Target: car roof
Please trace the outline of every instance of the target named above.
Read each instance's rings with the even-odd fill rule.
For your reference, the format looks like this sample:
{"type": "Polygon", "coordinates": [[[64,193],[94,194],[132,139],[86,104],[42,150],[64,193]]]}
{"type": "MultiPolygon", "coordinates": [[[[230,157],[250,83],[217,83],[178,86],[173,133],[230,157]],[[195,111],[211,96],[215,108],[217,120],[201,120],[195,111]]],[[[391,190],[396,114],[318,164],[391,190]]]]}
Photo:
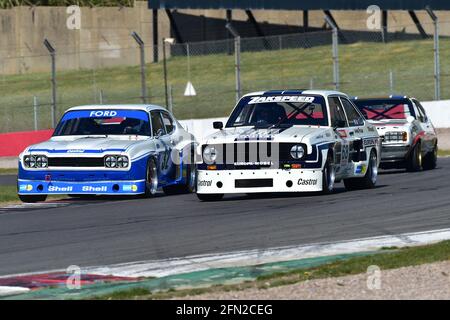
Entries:
{"type": "Polygon", "coordinates": [[[388,96],[382,96],[364,97],[360,97],[356,96],[351,98],[354,100],[386,100],[397,99],[395,100],[402,99],[408,99],[412,98],[412,97],[405,95],[390,95],[388,96]]]}
{"type": "Polygon", "coordinates": [[[317,95],[327,96],[334,95],[339,95],[348,96],[345,93],[333,90],[327,90],[295,89],[287,89],[285,90],[276,90],[262,91],[252,92],[244,95],[245,98],[245,96],[266,95],[297,95],[302,94],[302,95],[306,94],[317,95]]]}
{"type": "Polygon", "coordinates": [[[67,111],[82,110],[90,110],[95,109],[99,110],[108,109],[108,110],[113,109],[120,109],[137,110],[141,110],[149,112],[149,111],[156,110],[162,110],[167,111],[164,107],[156,105],[150,104],[106,104],[108,105],[103,104],[101,105],[89,105],[77,106],[69,108],[67,111]]]}

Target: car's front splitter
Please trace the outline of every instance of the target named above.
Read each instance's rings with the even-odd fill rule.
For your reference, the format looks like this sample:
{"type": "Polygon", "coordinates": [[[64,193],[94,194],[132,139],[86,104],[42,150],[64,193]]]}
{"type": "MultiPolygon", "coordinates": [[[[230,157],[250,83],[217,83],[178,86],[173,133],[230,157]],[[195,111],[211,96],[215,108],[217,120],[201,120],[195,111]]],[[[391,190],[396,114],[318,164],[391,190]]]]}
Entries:
{"type": "Polygon", "coordinates": [[[25,195],[50,194],[92,194],[115,195],[126,195],[141,194],[145,192],[145,180],[121,181],[96,181],[92,182],[56,181],[28,180],[18,179],[18,194],[25,195]]]}

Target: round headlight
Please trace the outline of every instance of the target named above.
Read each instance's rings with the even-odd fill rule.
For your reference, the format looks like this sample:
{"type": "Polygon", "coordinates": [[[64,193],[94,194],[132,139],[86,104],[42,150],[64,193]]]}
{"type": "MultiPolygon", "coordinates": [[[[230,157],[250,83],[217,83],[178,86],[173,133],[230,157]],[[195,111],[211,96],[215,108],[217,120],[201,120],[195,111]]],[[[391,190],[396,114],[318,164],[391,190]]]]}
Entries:
{"type": "Polygon", "coordinates": [[[211,163],[213,163],[217,158],[217,151],[215,147],[211,146],[206,146],[204,149],[203,154],[203,158],[206,162],[211,163]]]}
{"type": "Polygon", "coordinates": [[[117,158],[114,156],[107,156],[105,159],[105,166],[109,168],[115,168],[117,165],[117,158]]]}
{"type": "Polygon", "coordinates": [[[128,167],[128,162],[129,164],[128,157],[126,156],[118,156],[117,159],[117,167],[122,168],[128,167]]]}
{"type": "Polygon", "coordinates": [[[36,156],[36,167],[41,168],[46,168],[48,165],[48,160],[46,156],[36,156]]]}
{"type": "Polygon", "coordinates": [[[305,152],[305,150],[303,146],[301,145],[295,145],[291,148],[290,153],[291,157],[294,159],[300,159],[304,156],[305,152]]]}
{"type": "Polygon", "coordinates": [[[25,166],[31,168],[35,168],[36,166],[36,160],[35,156],[31,155],[27,156],[25,156],[24,160],[25,166]]]}

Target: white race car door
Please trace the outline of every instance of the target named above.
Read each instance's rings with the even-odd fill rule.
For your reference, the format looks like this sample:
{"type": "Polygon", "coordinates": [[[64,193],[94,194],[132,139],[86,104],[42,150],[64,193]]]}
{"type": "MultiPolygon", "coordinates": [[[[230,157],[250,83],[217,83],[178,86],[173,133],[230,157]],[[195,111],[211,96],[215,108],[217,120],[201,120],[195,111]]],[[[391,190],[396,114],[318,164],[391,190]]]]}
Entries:
{"type": "Polygon", "coordinates": [[[155,139],[155,143],[157,151],[157,163],[159,175],[159,180],[162,185],[168,184],[170,181],[170,166],[169,166],[171,150],[170,139],[170,135],[166,134],[166,129],[164,125],[160,111],[151,111],[152,129],[153,136],[155,139]]]}
{"type": "Polygon", "coordinates": [[[415,105],[416,118],[417,118],[423,132],[423,136],[422,140],[425,144],[422,149],[427,152],[431,152],[434,147],[436,134],[433,126],[430,120],[426,114],[424,109],[420,102],[415,99],[411,99],[415,105]]]}
{"type": "Polygon", "coordinates": [[[329,109],[330,113],[331,125],[334,128],[337,140],[335,147],[336,173],[336,178],[339,179],[348,175],[349,168],[350,166],[349,162],[350,152],[350,141],[353,139],[350,137],[348,123],[342,106],[340,100],[338,96],[329,96],[328,99],[329,109]]]}

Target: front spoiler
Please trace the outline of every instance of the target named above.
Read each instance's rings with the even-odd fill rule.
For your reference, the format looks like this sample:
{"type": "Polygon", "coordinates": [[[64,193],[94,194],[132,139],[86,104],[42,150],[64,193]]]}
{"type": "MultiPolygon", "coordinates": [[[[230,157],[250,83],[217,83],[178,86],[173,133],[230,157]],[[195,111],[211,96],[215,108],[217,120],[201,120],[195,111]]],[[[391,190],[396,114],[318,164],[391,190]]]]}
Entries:
{"type": "Polygon", "coordinates": [[[91,181],[93,182],[85,181],[81,182],[75,181],[56,181],[34,180],[30,180],[18,179],[18,194],[23,195],[36,195],[43,194],[47,195],[52,194],[88,194],[111,195],[133,195],[145,193],[145,180],[137,180],[127,181],[123,180],[113,181],[91,181]]]}
{"type": "Polygon", "coordinates": [[[284,192],[313,192],[322,191],[322,169],[294,169],[290,170],[274,169],[267,169],[265,170],[199,170],[197,173],[197,193],[202,194],[222,194],[245,193],[284,192]],[[271,180],[272,186],[254,187],[237,187],[236,180],[244,181],[250,184],[261,179],[264,180],[271,180]]]}

